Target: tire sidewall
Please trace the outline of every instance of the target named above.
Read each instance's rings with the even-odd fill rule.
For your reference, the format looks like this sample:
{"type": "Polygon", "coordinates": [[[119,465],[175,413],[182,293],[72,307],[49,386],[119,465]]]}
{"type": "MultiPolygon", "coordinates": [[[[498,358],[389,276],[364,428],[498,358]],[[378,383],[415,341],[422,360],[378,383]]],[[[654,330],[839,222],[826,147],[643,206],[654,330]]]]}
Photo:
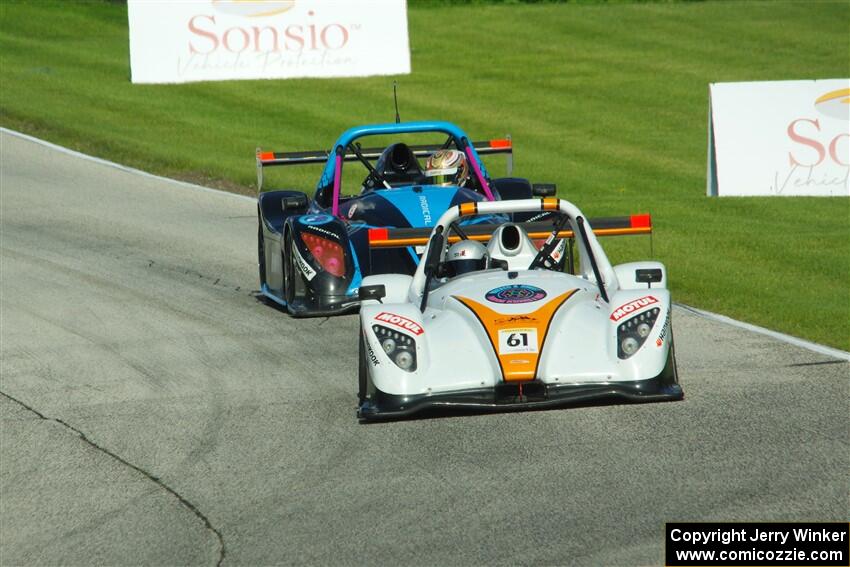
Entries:
{"type": "Polygon", "coordinates": [[[266,284],[267,280],[266,275],[265,250],[264,234],[262,224],[262,219],[258,217],[258,264],[259,278],[261,286],[266,284]]]}
{"type": "Polygon", "coordinates": [[[368,364],[366,357],[365,337],[362,331],[359,334],[359,356],[358,387],[358,401],[361,405],[366,400],[368,384],[368,364]]]}
{"type": "Polygon", "coordinates": [[[294,242],[291,231],[287,231],[284,248],[286,248],[282,256],[283,270],[284,294],[284,300],[290,305],[295,298],[295,265],[293,255],[294,242]]]}

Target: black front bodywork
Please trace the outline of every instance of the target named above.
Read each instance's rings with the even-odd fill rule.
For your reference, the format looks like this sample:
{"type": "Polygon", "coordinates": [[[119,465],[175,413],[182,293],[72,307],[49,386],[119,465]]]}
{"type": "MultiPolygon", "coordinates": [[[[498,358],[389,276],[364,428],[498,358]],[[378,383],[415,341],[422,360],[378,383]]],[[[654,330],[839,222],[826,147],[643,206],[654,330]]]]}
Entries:
{"type": "Polygon", "coordinates": [[[404,396],[389,394],[376,389],[370,384],[370,394],[361,404],[357,413],[360,420],[369,421],[398,419],[429,411],[439,411],[496,412],[551,408],[611,402],[626,402],[639,403],[683,400],[684,394],[678,380],[674,350],[671,346],[667,362],[659,375],[648,379],[636,381],[586,384],[548,384],[538,381],[501,383],[495,387],[457,391],[445,393],[404,396]]]}

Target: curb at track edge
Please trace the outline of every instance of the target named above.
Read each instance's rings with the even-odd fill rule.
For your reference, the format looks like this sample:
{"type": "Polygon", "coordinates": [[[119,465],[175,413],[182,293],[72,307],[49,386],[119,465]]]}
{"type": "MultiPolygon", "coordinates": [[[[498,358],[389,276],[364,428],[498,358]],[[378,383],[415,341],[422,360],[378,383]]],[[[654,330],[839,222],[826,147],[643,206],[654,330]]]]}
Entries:
{"type": "Polygon", "coordinates": [[[736,320],[721,314],[706,311],[683,304],[675,303],[674,301],[674,306],[687,312],[707,319],[733,326],[756,333],[768,336],[789,344],[838,359],[850,361],[850,353],[842,350],[809,341],[752,324],[736,320]]]}
{"type": "Polygon", "coordinates": [[[49,148],[64,154],[72,156],[88,161],[151,179],[162,181],[193,189],[256,203],[257,198],[207,187],[189,182],[177,180],[157,175],[107,160],[79,152],[23,133],[0,126],[0,132],[14,136],[49,148]]]}

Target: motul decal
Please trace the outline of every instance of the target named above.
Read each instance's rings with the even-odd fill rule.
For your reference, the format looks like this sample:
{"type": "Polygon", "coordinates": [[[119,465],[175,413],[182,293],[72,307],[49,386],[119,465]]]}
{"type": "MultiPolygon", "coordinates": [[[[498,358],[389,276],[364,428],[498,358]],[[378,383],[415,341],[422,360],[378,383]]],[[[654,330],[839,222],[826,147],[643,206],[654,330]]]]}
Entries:
{"type": "Polygon", "coordinates": [[[424,331],[421,325],[407,318],[394,314],[386,312],[382,312],[374,318],[378,321],[385,322],[400,328],[416,335],[421,335],[424,331]]]}
{"type": "Polygon", "coordinates": [[[646,296],[630,302],[619,307],[612,312],[610,319],[615,322],[624,317],[649,305],[658,303],[658,300],[653,296],[646,296]]]}

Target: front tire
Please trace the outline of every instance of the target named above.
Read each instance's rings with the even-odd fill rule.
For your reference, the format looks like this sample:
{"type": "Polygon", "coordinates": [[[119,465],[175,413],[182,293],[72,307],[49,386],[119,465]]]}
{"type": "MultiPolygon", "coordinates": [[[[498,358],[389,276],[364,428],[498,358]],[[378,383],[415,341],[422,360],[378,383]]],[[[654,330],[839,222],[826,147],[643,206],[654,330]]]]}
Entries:
{"type": "Polygon", "coordinates": [[[288,232],[285,239],[285,248],[286,252],[282,258],[283,264],[284,286],[284,298],[291,313],[293,303],[306,297],[306,288],[303,278],[294,260],[295,248],[294,240],[291,232],[288,232]]]}
{"type": "Polygon", "coordinates": [[[672,382],[675,384],[679,384],[678,369],[676,357],[675,346],[672,330],[672,325],[671,328],[671,347],[672,373],[672,382]]]}
{"type": "Polygon", "coordinates": [[[366,401],[368,393],[368,366],[369,362],[367,361],[365,339],[363,332],[361,329],[359,343],[359,378],[358,383],[359,387],[358,394],[358,400],[360,406],[366,401]]]}
{"type": "Polygon", "coordinates": [[[267,284],[266,276],[265,249],[264,237],[262,223],[262,219],[258,217],[258,264],[259,278],[261,287],[267,284]]]}

